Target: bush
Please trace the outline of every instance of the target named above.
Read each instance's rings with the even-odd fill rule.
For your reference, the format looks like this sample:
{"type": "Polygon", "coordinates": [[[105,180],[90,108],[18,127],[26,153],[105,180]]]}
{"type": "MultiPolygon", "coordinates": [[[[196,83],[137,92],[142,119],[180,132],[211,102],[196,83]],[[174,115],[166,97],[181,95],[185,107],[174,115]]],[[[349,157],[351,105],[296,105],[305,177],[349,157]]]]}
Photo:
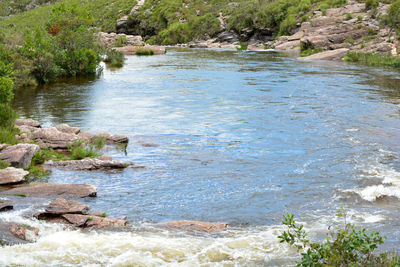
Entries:
{"type": "Polygon", "coordinates": [[[116,47],[122,47],[126,45],[127,44],[127,40],[126,36],[119,36],[116,41],[114,45],[116,47]]]}
{"type": "Polygon", "coordinates": [[[0,75],[0,103],[6,103],[10,102],[13,98],[13,82],[10,78],[2,77],[0,75]]]}
{"type": "Polygon", "coordinates": [[[116,50],[112,49],[108,50],[107,49],[105,57],[104,62],[108,63],[111,67],[122,67],[124,63],[125,59],[125,58],[124,54],[116,50]]]}
{"type": "Polygon", "coordinates": [[[365,5],[365,9],[367,10],[376,9],[378,7],[379,3],[379,1],[377,0],[366,0],[365,5]]]}
{"type": "Polygon", "coordinates": [[[380,67],[379,66],[385,67],[400,68],[400,58],[398,57],[393,56],[389,55],[381,55],[377,54],[369,53],[364,54],[364,53],[349,52],[345,57],[344,60],[348,62],[357,62],[370,66],[380,67]]]}
{"type": "Polygon", "coordinates": [[[344,218],[344,228],[339,228],[335,231],[331,231],[327,234],[325,242],[319,243],[313,243],[307,238],[307,234],[303,228],[303,225],[296,224],[293,214],[285,215],[282,223],[288,227],[288,231],[285,231],[278,236],[281,243],[287,243],[291,246],[293,246],[299,251],[301,251],[301,258],[298,266],[399,266],[400,262],[400,257],[396,255],[391,255],[384,253],[377,255],[372,253],[378,246],[384,242],[382,236],[377,232],[372,231],[368,232],[364,229],[358,229],[351,225],[346,223],[346,212],[342,207],[335,216],[344,218]]]}
{"type": "Polygon", "coordinates": [[[70,154],[70,158],[73,160],[80,160],[86,158],[93,158],[101,156],[101,155],[93,144],[80,140],[78,140],[73,143],[73,144],[69,146],[70,154]]]}
{"type": "Polygon", "coordinates": [[[136,48],[135,55],[140,56],[154,55],[154,51],[151,49],[138,48],[137,50],[136,48]]]}

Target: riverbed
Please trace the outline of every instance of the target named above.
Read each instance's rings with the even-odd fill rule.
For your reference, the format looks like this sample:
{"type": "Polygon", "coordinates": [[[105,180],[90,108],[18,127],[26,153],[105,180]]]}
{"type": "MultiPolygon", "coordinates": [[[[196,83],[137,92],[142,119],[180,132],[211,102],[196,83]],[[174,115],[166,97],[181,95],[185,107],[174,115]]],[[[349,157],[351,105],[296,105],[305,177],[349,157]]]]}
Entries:
{"type": "Polygon", "coordinates": [[[348,220],[356,225],[379,231],[386,236],[385,248],[397,250],[400,239],[400,167],[399,163],[400,139],[400,85],[399,72],[337,62],[309,62],[295,59],[273,51],[257,52],[170,49],[166,55],[149,57],[130,56],[122,69],[110,69],[105,66],[101,75],[86,79],[70,79],[36,89],[17,92],[14,106],[22,116],[39,120],[45,127],[65,123],[92,132],[124,133],[131,139],[126,151],[111,150],[104,152],[116,159],[133,162],[146,168],[113,172],[75,172],[54,170],[48,181],[55,183],[86,183],[98,186],[98,197],[84,200],[95,210],[105,210],[110,217],[127,216],[130,226],[128,232],[91,232],[67,231],[58,226],[23,218],[21,210],[0,215],[0,220],[28,223],[42,229],[36,243],[0,248],[0,265],[45,266],[244,266],[274,266],[295,264],[296,252],[278,241],[277,236],[284,229],[280,223],[284,214],[293,213],[315,239],[323,237],[329,226],[340,225],[341,220],[335,217],[335,211],[343,204],[348,210],[348,220]],[[177,220],[193,220],[229,223],[228,231],[211,235],[168,231],[157,226],[163,223],[177,220]]]}

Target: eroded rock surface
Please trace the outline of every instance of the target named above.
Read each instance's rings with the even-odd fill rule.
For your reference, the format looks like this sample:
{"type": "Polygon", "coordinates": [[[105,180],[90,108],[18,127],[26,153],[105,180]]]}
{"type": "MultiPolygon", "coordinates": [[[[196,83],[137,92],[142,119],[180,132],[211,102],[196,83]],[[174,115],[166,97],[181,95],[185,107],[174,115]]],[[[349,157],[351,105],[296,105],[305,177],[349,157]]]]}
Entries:
{"type": "Polygon", "coordinates": [[[26,177],[29,175],[29,172],[22,169],[11,167],[7,167],[9,168],[1,169],[0,172],[0,185],[14,184],[24,182],[26,177]]]}
{"type": "Polygon", "coordinates": [[[47,166],[72,170],[84,170],[88,171],[108,169],[122,169],[127,167],[131,164],[124,162],[115,160],[111,160],[95,158],[85,158],[87,159],[77,160],[59,161],[53,162],[49,162],[45,165],[47,166]]]}
{"type": "Polygon", "coordinates": [[[84,184],[62,184],[40,183],[32,183],[25,186],[18,187],[11,189],[3,191],[0,194],[23,194],[29,197],[52,197],[57,196],[67,198],[72,198],[95,197],[97,194],[97,187],[92,185],[84,184]]]}
{"type": "Polygon", "coordinates": [[[45,128],[36,130],[31,136],[31,138],[37,142],[41,148],[50,148],[56,150],[64,150],[64,151],[68,150],[68,146],[74,142],[75,141],[79,139],[77,135],[72,133],[66,133],[58,130],[58,129],[54,127],[52,128],[45,128]]]}
{"type": "Polygon", "coordinates": [[[40,149],[38,145],[32,144],[19,144],[12,146],[8,146],[0,151],[0,159],[9,163],[10,163],[11,166],[19,168],[27,168],[30,166],[32,159],[36,152],[40,151],[40,149]]]}

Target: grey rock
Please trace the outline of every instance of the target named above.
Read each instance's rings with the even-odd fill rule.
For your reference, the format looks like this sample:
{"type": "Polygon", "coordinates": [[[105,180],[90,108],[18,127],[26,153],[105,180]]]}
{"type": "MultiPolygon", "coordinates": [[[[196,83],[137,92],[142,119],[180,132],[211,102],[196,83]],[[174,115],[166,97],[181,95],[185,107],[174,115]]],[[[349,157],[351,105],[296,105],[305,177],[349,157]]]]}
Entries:
{"type": "Polygon", "coordinates": [[[34,144],[17,144],[19,145],[9,146],[1,151],[0,158],[0,159],[7,162],[11,164],[11,166],[19,168],[27,168],[30,166],[32,159],[36,152],[39,152],[40,150],[39,146],[34,144]]]}
{"type": "Polygon", "coordinates": [[[69,170],[84,170],[88,171],[106,169],[121,169],[125,168],[131,164],[129,164],[121,161],[113,160],[105,160],[97,158],[85,158],[87,159],[77,160],[60,161],[52,162],[48,162],[46,165],[51,167],[68,169],[69,170]]]}
{"type": "Polygon", "coordinates": [[[24,182],[26,177],[29,175],[29,172],[25,171],[25,170],[12,167],[10,167],[0,170],[0,185],[12,184],[24,182]]]}
{"type": "Polygon", "coordinates": [[[25,126],[29,126],[37,128],[40,128],[41,126],[40,122],[37,121],[32,119],[16,119],[15,121],[15,125],[20,126],[24,125],[25,126]]]}
{"type": "Polygon", "coordinates": [[[73,200],[67,200],[63,198],[57,198],[51,202],[45,210],[46,215],[47,214],[55,215],[70,214],[87,214],[87,213],[90,208],[89,206],[78,202],[73,200]]]}
{"type": "Polygon", "coordinates": [[[54,127],[56,128],[56,129],[62,132],[72,134],[79,134],[80,132],[80,128],[76,127],[72,127],[67,124],[61,124],[54,127]]]}
{"type": "Polygon", "coordinates": [[[68,145],[72,144],[75,141],[79,139],[79,137],[75,134],[62,132],[57,129],[53,127],[54,128],[49,128],[39,129],[34,132],[31,136],[31,138],[37,142],[41,148],[51,148],[57,150],[68,150],[68,145]]]}
{"type": "Polygon", "coordinates": [[[29,197],[55,197],[53,196],[68,198],[74,198],[95,197],[97,194],[97,187],[92,185],[82,184],[62,184],[40,183],[32,183],[25,186],[15,188],[7,190],[0,192],[3,194],[24,194],[29,197]]]}

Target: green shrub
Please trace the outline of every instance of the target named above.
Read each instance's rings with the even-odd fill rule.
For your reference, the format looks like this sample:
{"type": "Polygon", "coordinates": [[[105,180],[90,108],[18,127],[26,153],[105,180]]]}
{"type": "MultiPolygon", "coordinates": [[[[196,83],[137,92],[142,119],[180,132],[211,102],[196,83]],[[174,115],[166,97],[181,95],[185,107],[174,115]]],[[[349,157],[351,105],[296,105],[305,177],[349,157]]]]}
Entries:
{"type": "Polygon", "coordinates": [[[383,237],[377,232],[372,231],[368,232],[364,229],[358,229],[351,225],[346,223],[346,211],[342,208],[338,211],[337,216],[344,218],[344,226],[335,230],[331,230],[327,235],[325,241],[320,243],[316,242],[313,243],[308,239],[307,234],[302,225],[296,224],[293,214],[285,215],[282,223],[288,227],[288,230],[281,233],[278,237],[281,243],[287,243],[291,246],[294,246],[301,254],[301,258],[297,266],[399,266],[400,262],[400,257],[396,255],[389,255],[388,253],[372,254],[379,244],[383,244],[383,237]]]}
{"type": "Polygon", "coordinates": [[[43,164],[46,161],[50,160],[55,161],[67,160],[69,159],[66,155],[53,151],[55,150],[50,149],[42,148],[39,152],[35,153],[34,157],[32,159],[32,165],[34,166],[43,164]]]}
{"type": "Polygon", "coordinates": [[[9,78],[0,76],[0,103],[6,103],[10,102],[13,98],[13,81],[9,78]]]}
{"type": "Polygon", "coordinates": [[[26,182],[31,182],[36,181],[47,182],[49,176],[49,172],[48,172],[41,167],[39,166],[30,165],[32,166],[28,169],[29,174],[26,179],[26,182]]]}
{"type": "Polygon", "coordinates": [[[116,47],[122,47],[126,45],[127,44],[127,40],[126,36],[119,36],[116,41],[114,45],[116,47]]]}
{"type": "Polygon", "coordinates": [[[108,63],[111,67],[122,67],[124,63],[125,59],[125,58],[124,54],[116,50],[112,49],[108,50],[107,49],[105,57],[104,62],[108,63]]]}
{"type": "Polygon", "coordinates": [[[389,8],[388,12],[387,21],[387,22],[392,29],[396,29],[400,27],[400,0],[396,0],[398,1],[393,2],[389,8]]]}
{"type": "Polygon", "coordinates": [[[138,48],[137,50],[136,48],[135,55],[139,56],[143,56],[154,55],[154,51],[151,49],[138,48]]]}
{"type": "Polygon", "coordinates": [[[365,3],[365,9],[367,10],[376,9],[378,7],[379,3],[379,1],[377,0],[366,0],[365,3]]]}
{"type": "Polygon", "coordinates": [[[357,62],[370,66],[380,67],[379,66],[385,67],[400,68],[400,58],[398,57],[393,56],[389,55],[381,55],[377,54],[369,53],[364,54],[364,53],[349,52],[345,57],[344,60],[348,62],[357,62]]]}
{"type": "Polygon", "coordinates": [[[93,158],[101,156],[102,155],[98,151],[93,144],[88,143],[82,140],[78,140],[73,143],[73,144],[69,146],[70,154],[70,158],[73,160],[80,160],[86,158],[93,158]]]}
{"type": "Polygon", "coordinates": [[[346,18],[344,19],[349,20],[353,19],[353,15],[350,13],[346,13],[346,18]]]}

